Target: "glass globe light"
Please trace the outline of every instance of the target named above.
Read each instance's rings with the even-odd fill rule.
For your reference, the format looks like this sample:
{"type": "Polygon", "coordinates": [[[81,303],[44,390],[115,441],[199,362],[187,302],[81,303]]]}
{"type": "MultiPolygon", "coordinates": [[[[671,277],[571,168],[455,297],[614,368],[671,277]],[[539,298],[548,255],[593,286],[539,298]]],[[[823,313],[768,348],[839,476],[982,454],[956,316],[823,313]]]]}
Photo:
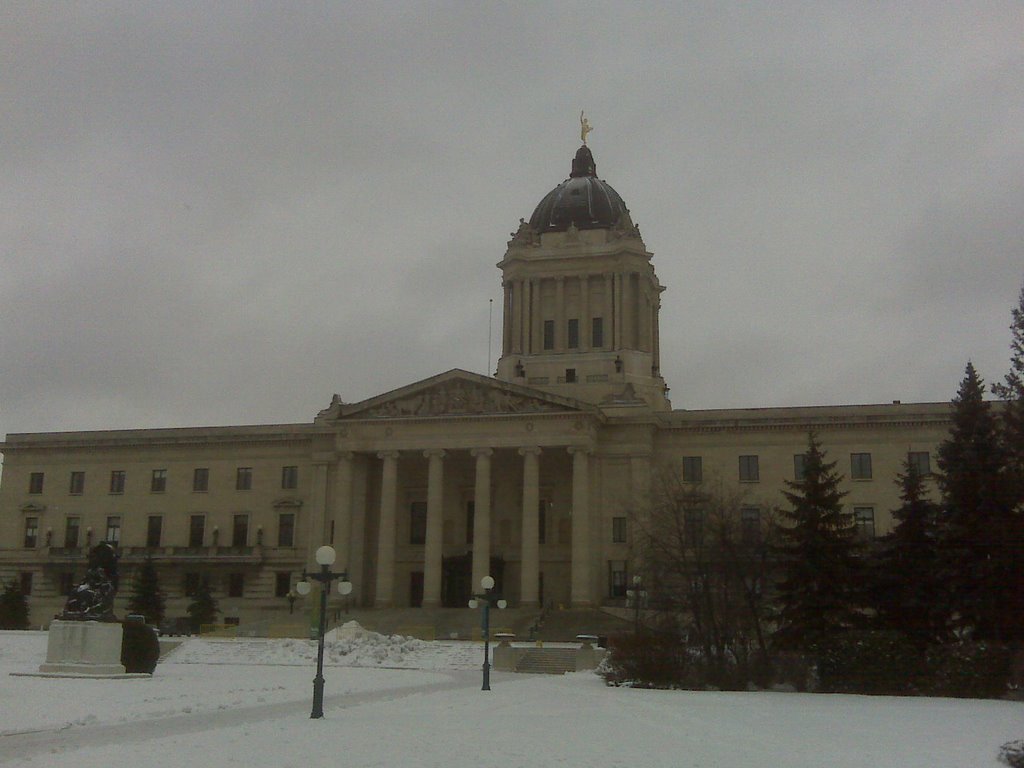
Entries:
{"type": "Polygon", "coordinates": [[[503,599],[502,599],[497,602],[497,607],[500,609],[505,609],[507,606],[507,601],[503,599]]]}
{"type": "Polygon", "coordinates": [[[338,588],[338,592],[342,595],[348,595],[353,591],[353,586],[351,582],[347,581],[340,581],[337,586],[338,588]]]}
{"type": "Polygon", "coordinates": [[[495,585],[495,581],[493,577],[488,575],[481,579],[481,586],[484,590],[488,590],[492,589],[495,585]]]}
{"type": "Polygon", "coordinates": [[[336,553],[332,546],[325,545],[319,548],[318,548],[315,554],[315,559],[318,564],[322,566],[331,566],[335,561],[336,557],[336,553]]]}
{"type": "Polygon", "coordinates": [[[298,594],[302,596],[306,596],[310,593],[311,589],[311,584],[307,581],[301,581],[295,584],[295,590],[298,594]]]}
{"type": "Polygon", "coordinates": [[[478,602],[476,599],[473,599],[469,600],[468,605],[471,609],[476,609],[478,606],[478,602]]]}

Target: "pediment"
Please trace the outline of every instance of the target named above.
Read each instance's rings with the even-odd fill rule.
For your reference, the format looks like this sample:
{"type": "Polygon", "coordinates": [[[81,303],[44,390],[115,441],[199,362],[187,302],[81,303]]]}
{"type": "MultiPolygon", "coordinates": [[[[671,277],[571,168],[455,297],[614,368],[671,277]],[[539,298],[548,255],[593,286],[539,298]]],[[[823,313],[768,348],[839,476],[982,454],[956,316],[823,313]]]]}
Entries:
{"type": "Polygon", "coordinates": [[[331,422],[344,419],[378,419],[557,413],[576,412],[591,412],[593,408],[577,401],[457,369],[355,404],[344,404],[337,395],[329,407],[318,414],[316,422],[331,422]]]}

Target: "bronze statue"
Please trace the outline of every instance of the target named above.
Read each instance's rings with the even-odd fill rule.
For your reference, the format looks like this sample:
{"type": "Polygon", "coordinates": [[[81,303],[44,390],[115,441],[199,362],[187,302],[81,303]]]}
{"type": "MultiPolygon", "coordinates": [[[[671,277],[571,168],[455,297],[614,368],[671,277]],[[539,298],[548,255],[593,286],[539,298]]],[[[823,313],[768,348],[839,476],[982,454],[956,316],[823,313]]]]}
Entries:
{"type": "Polygon", "coordinates": [[[118,555],[109,543],[103,542],[92,549],[89,554],[87,571],[84,579],[69,595],[62,612],[56,618],[67,621],[97,621],[112,622],[117,620],[113,612],[113,606],[118,586],[118,555]]]}
{"type": "Polygon", "coordinates": [[[587,134],[593,130],[593,128],[587,119],[584,115],[584,111],[581,110],[580,120],[581,126],[581,140],[585,146],[587,142],[587,134]]]}

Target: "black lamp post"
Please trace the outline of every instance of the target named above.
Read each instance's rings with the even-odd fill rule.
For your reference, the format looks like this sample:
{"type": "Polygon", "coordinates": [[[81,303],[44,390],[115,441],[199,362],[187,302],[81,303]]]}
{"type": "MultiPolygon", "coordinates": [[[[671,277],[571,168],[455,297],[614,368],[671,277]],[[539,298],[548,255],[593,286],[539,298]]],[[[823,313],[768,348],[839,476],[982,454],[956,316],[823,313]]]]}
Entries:
{"type": "Polygon", "coordinates": [[[339,579],[338,590],[341,595],[348,595],[352,590],[352,584],[348,581],[347,572],[334,573],[329,568],[335,562],[336,554],[334,548],[324,545],[315,552],[316,562],[322,567],[319,572],[310,573],[304,570],[302,575],[304,579],[296,584],[296,591],[302,596],[308,595],[311,590],[310,580],[320,582],[321,592],[318,639],[317,674],[314,679],[313,700],[311,719],[323,718],[323,703],[324,681],[323,672],[324,638],[326,630],[327,596],[332,582],[339,579]]]}
{"type": "Polygon", "coordinates": [[[482,630],[484,642],[484,653],[482,691],[490,691],[489,676],[490,669],[489,656],[489,635],[490,609],[493,604],[499,609],[506,608],[507,602],[491,592],[495,584],[494,578],[488,575],[481,579],[482,593],[474,594],[469,603],[469,607],[474,609],[482,605],[483,609],[482,618],[482,630]]]}
{"type": "Polygon", "coordinates": [[[640,612],[641,606],[646,600],[647,596],[647,592],[642,589],[643,584],[641,575],[635,575],[632,580],[633,588],[626,591],[627,601],[634,609],[634,630],[638,635],[640,628],[640,612]]]}

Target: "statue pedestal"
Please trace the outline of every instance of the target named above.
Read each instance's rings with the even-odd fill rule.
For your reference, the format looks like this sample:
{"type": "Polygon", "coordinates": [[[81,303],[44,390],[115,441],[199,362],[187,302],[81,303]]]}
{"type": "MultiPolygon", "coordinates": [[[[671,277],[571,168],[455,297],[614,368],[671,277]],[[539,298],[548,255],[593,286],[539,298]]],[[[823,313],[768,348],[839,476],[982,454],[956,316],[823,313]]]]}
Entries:
{"type": "Polygon", "coordinates": [[[126,671],[120,660],[122,644],[122,627],[120,623],[89,621],[66,621],[54,620],[49,627],[47,655],[46,662],[39,667],[39,673],[90,676],[125,675],[126,671]]]}

